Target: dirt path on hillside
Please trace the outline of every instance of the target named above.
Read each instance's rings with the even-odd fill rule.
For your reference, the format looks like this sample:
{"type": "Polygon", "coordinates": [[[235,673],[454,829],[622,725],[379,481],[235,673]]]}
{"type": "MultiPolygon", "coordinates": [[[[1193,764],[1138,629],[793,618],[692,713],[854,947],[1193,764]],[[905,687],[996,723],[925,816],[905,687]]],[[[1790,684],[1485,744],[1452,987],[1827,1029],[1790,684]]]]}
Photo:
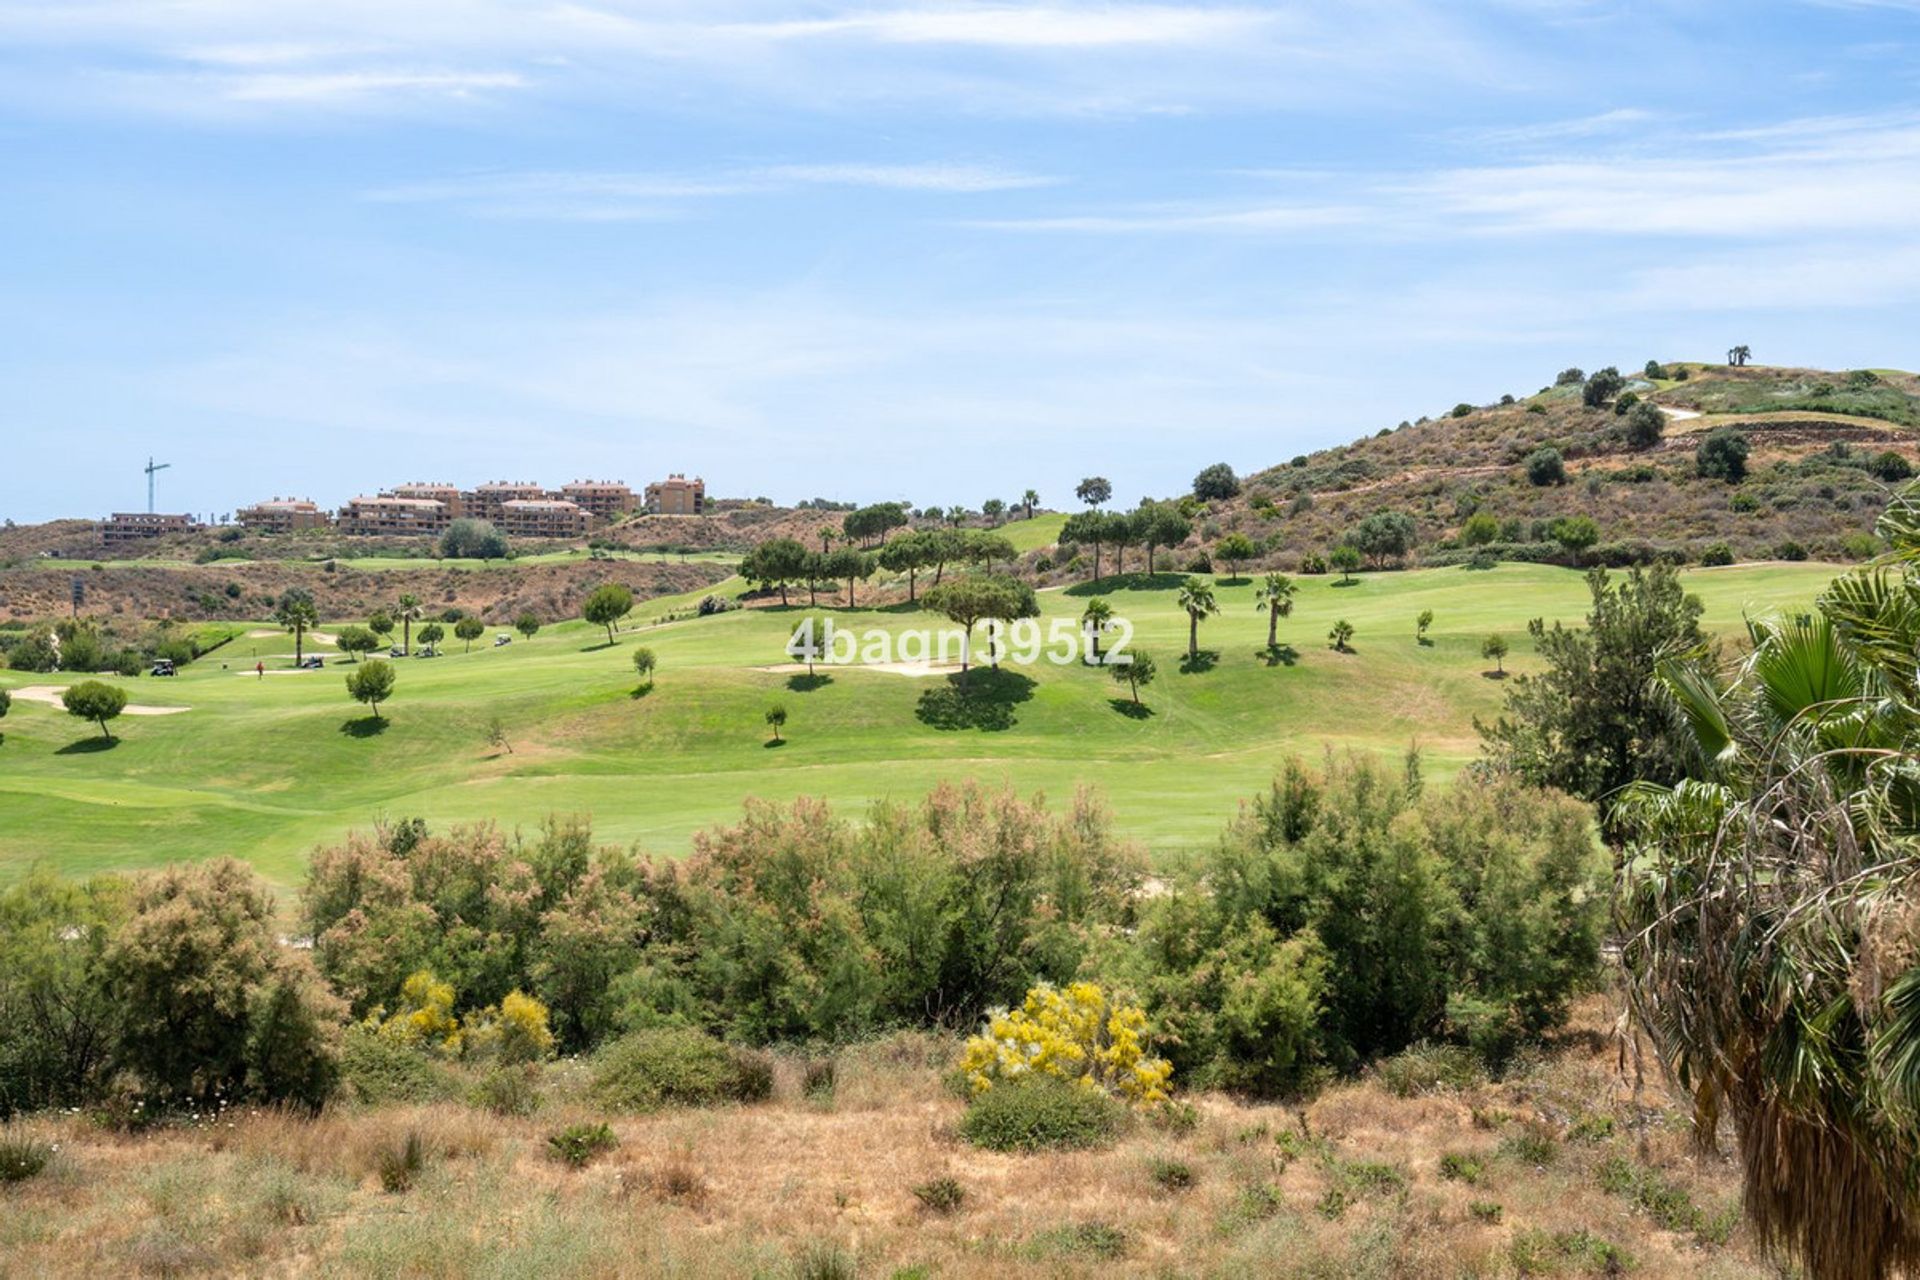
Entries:
{"type": "MultiPolygon", "coordinates": [[[[65,710],[61,698],[63,687],[46,685],[33,685],[14,690],[12,695],[17,699],[65,710]]],[[[123,714],[138,716],[158,716],[182,713],[192,709],[184,706],[150,706],[130,703],[123,708],[123,714]]]]}

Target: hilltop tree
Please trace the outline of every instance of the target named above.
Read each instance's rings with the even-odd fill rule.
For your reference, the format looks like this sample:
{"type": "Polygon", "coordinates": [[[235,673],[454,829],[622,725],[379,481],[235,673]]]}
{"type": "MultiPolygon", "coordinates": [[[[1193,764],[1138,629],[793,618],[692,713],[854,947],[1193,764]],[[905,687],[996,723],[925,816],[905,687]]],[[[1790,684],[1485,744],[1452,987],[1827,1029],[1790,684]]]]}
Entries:
{"type": "Polygon", "coordinates": [[[1017,555],[1012,543],[1005,536],[981,530],[965,530],[960,533],[962,553],[969,563],[981,566],[986,572],[992,573],[995,560],[1005,561],[1010,565],[1017,555]]]}
{"type": "Polygon", "coordinates": [[[1189,616],[1190,630],[1188,657],[1190,662],[1198,658],[1197,636],[1199,624],[1205,617],[1219,612],[1213,586],[1207,579],[1197,576],[1188,576],[1180,587],[1175,602],[1189,616]]]}
{"type": "Polygon", "coordinates": [[[1240,481],[1229,464],[1223,462],[1210,465],[1197,474],[1192,484],[1193,497],[1203,500],[1226,500],[1237,496],[1240,491],[1240,481]]]}
{"type": "Polygon", "coordinates": [[[485,632],[485,624],[476,616],[464,616],[454,624],[454,635],[465,643],[465,651],[470,653],[472,641],[480,637],[485,632]]]}
{"type": "Polygon", "coordinates": [[[788,714],[784,706],[780,704],[775,704],[767,709],[763,717],[765,722],[771,729],[773,742],[778,743],[783,741],[781,731],[788,718],[788,714]]]}
{"type": "Polygon", "coordinates": [[[1378,569],[1390,561],[1403,560],[1411,551],[1418,536],[1414,520],[1405,513],[1396,511],[1375,511],[1360,521],[1348,536],[1348,541],[1378,569]]]}
{"type": "Polygon", "coordinates": [[[1112,498],[1112,484],[1104,477],[1093,476],[1083,479],[1075,488],[1076,498],[1088,507],[1100,507],[1112,498]]]}
{"type": "Polygon", "coordinates": [[[1277,628],[1279,618],[1291,616],[1297,589],[1294,580],[1285,574],[1276,571],[1267,573],[1255,593],[1256,609],[1264,609],[1268,615],[1267,649],[1270,654],[1278,649],[1277,628]]]}
{"type": "Polygon", "coordinates": [[[1332,566],[1341,572],[1343,584],[1352,581],[1352,573],[1361,567],[1362,559],[1360,551],[1349,543],[1344,542],[1332,548],[1329,554],[1329,560],[1332,566]]]}
{"type": "Polygon", "coordinates": [[[1650,380],[1659,381],[1668,379],[1668,372],[1656,359],[1649,359],[1643,369],[1644,376],[1650,380]]]}
{"type": "Polygon", "coordinates": [[[1001,523],[1006,511],[1006,503],[1002,500],[996,498],[984,501],[981,508],[982,514],[988,521],[990,526],[996,526],[1001,523]]]}
{"type": "Polygon", "coordinates": [[[1542,446],[1528,455],[1524,464],[1529,482],[1537,487],[1559,486],[1568,482],[1563,458],[1559,450],[1551,446],[1542,446]]]}
{"type": "Polygon", "coordinates": [[[1080,618],[1089,643],[1089,661],[1097,663],[1101,660],[1100,638],[1111,625],[1114,615],[1111,605],[1105,598],[1096,596],[1088,599],[1080,618]]]}
{"type": "Polygon", "coordinates": [[[1126,656],[1128,660],[1110,665],[1109,670],[1113,680],[1128,685],[1133,705],[1140,706],[1139,690],[1151,684],[1157,675],[1157,668],[1151,655],[1142,650],[1136,649],[1126,656]]]}
{"type": "Polygon", "coordinates": [[[1634,405],[1626,417],[1624,435],[1629,446],[1635,449],[1649,449],[1659,444],[1663,437],[1666,424],[1666,415],[1650,401],[1642,401],[1634,405]]]}
{"type": "Polygon", "coordinates": [[[509,556],[509,542],[490,521],[473,518],[461,518],[451,522],[441,535],[438,545],[440,557],[450,559],[475,559],[488,560],[509,556]]]}
{"type": "Polygon", "coordinates": [[[1564,386],[1584,382],[1586,377],[1584,371],[1577,367],[1571,367],[1560,372],[1556,377],[1555,386],[1564,386]]]}
{"type": "Polygon", "coordinates": [[[1482,642],[1481,653],[1483,658],[1496,662],[1496,674],[1504,675],[1503,659],[1509,652],[1508,642],[1500,634],[1491,634],[1482,642]]]}
{"type": "Polygon", "coordinates": [[[1616,367],[1610,366],[1595,372],[1586,380],[1582,395],[1583,403],[1590,408],[1601,407],[1618,395],[1625,388],[1625,380],[1616,367]]]}
{"type": "Polygon", "coordinates": [[[1040,501],[1040,496],[1034,488],[1027,488],[1022,495],[1021,502],[1025,510],[1026,518],[1030,521],[1034,516],[1034,510],[1040,501]]]}
{"type": "Polygon", "coordinates": [[[1239,579],[1239,565],[1253,558],[1257,553],[1257,549],[1251,540],[1244,534],[1236,532],[1223,537],[1215,546],[1214,555],[1228,564],[1231,578],[1239,579]]]}
{"type": "Polygon", "coordinates": [[[989,575],[959,577],[955,582],[931,588],[922,599],[925,607],[941,614],[963,628],[962,671],[963,678],[970,667],[971,632],[980,622],[993,620],[1009,623],[1021,618],[1039,616],[1038,601],[1031,587],[1013,579],[989,575]]]}
{"type": "Polygon", "coordinates": [[[584,620],[606,627],[608,645],[615,643],[615,625],[630,612],[634,604],[634,597],[630,588],[621,583],[607,583],[598,587],[588,595],[581,608],[584,620]]]}
{"type": "Polygon", "coordinates": [[[429,649],[434,648],[446,635],[445,629],[439,622],[430,622],[423,625],[420,634],[424,646],[429,649]]]}
{"type": "Polygon", "coordinates": [[[311,593],[304,588],[294,587],[283,592],[276,602],[274,615],[275,621],[285,629],[294,633],[296,638],[296,666],[302,660],[304,635],[306,630],[317,625],[317,610],[311,593]]]}
{"type": "Polygon", "coordinates": [[[793,538],[774,538],[755,546],[742,561],[740,572],[743,577],[759,584],[763,590],[778,588],[782,605],[788,605],[788,585],[805,579],[809,552],[803,544],[793,538]]]}
{"type": "Polygon", "coordinates": [[[1744,367],[1751,358],[1751,351],[1749,345],[1741,344],[1729,349],[1728,356],[1728,365],[1736,367],[1744,367]]]}
{"type": "Polygon", "coordinates": [[[336,637],[335,643],[337,648],[357,661],[359,656],[372,653],[381,648],[384,641],[369,628],[357,625],[351,625],[343,628],[336,637]]]}
{"type": "Polygon", "coordinates": [[[109,721],[120,716],[127,703],[127,695],[124,689],[95,680],[87,680],[69,686],[62,691],[61,699],[68,714],[98,724],[103,738],[111,740],[112,736],[107,727],[109,721]]]}
{"type": "Polygon", "coordinates": [[[369,706],[374,719],[380,720],[379,704],[391,697],[397,675],[390,661],[375,658],[362,664],[346,676],[346,687],[351,697],[356,701],[369,706]]]}
{"type": "Polygon", "coordinates": [[[529,611],[521,613],[515,622],[515,627],[524,639],[531,639],[540,629],[541,623],[538,617],[529,611]]]}
{"type": "Polygon", "coordinates": [[[648,690],[653,687],[655,673],[657,666],[657,658],[655,652],[650,648],[641,645],[633,650],[631,660],[637,675],[645,680],[648,690]]]}
{"type": "Polygon", "coordinates": [[[863,546],[870,546],[876,539],[884,541],[888,532],[908,525],[908,515],[903,503],[887,502],[862,507],[844,517],[842,527],[848,541],[858,539],[863,546]]]}
{"type": "Polygon", "coordinates": [[[1696,449],[1696,471],[1702,478],[1716,478],[1735,485],[1745,478],[1750,447],[1745,435],[1733,427],[1720,427],[1712,431],[1696,449]]]}

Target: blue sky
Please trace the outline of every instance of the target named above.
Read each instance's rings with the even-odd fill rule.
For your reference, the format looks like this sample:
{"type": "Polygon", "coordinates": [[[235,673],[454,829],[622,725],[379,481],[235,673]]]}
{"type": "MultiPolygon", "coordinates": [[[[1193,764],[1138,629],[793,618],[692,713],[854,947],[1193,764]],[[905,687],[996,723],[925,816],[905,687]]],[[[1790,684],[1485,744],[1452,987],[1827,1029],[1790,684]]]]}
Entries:
{"type": "Polygon", "coordinates": [[[718,494],[978,504],[1032,486],[1061,504],[1080,475],[1110,475],[1122,500],[1175,491],[1216,459],[1246,471],[1452,404],[1536,389],[1563,366],[1713,357],[1742,341],[1764,362],[1843,367],[1920,365],[1920,0],[1747,0],[991,4],[920,0],[0,0],[0,515],[25,520],[140,508],[149,451],[175,465],[160,477],[162,509],[217,513],[275,493],[333,502],[401,480],[703,475],[718,494]]]}

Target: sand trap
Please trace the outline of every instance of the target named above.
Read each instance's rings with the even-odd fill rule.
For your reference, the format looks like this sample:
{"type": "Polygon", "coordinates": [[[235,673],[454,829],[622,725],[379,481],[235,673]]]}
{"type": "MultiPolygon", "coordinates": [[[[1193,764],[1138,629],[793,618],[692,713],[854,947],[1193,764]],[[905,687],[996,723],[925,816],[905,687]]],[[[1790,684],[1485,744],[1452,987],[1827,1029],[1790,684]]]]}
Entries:
{"type": "MultiPolygon", "coordinates": [[[[261,639],[285,636],[290,636],[291,632],[276,628],[252,629],[245,634],[249,639],[261,639]]],[[[307,641],[333,645],[338,641],[334,634],[309,629],[304,634],[307,641]]]]}
{"type": "MultiPolygon", "coordinates": [[[[38,703],[65,710],[61,700],[62,686],[33,685],[14,690],[13,697],[23,701],[38,703]]],[[[183,706],[149,706],[130,703],[123,708],[123,714],[137,716],[159,716],[185,712],[191,709],[183,706]]]]}
{"type": "Polygon", "coordinates": [[[1697,419],[1704,415],[1699,411],[1663,406],[1657,406],[1663,414],[1667,415],[1672,421],[1685,421],[1697,419]]]}
{"type": "MultiPolygon", "coordinates": [[[[814,666],[814,674],[829,675],[841,670],[875,671],[911,677],[925,677],[956,673],[962,669],[958,663],[918,663],[895,662],[889,663],[830,664],[820,663],[814,666]]],[[[806,674],[809,668],[803,663],[788,663],[754,668],[760,671],[775,674],[806,674]]]]}

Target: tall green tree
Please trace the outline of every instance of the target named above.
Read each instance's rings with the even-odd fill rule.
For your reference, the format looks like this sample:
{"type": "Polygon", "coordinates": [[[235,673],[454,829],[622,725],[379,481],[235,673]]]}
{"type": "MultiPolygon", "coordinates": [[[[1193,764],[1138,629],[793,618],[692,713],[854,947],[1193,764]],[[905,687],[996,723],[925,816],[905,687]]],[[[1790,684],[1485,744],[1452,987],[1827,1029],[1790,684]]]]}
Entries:
{"type": "Polygon", "coordinates": [[[1156,548],[1175,548],[1190,536],[1192,529],[1191,523],[1175,504],[1161,502],[1141,503],[1134,514],[1147,559],[1146,569],[1150,573],[1155,572],[1154,555],[1156,548]]]}
{"type": "Polygon", "coordinates": [[[285,629],[292,632],[296,639],[296,666],[302,658],[304,634],[309,629],[317,625],[317,610],[311,593],[304,588],[292,587],[283,592],[275,603],[274,620],[285,629]]]}
{"type": "Polygon", "coordinates": [[[1214,555],[1228,564],[1231,578],[1239,579],[1239,566],[1257,555],[1257,549],[1251,540],[1244,534],[1236,532],[1223,537],[1215,546],[1214,555]]]}
{"type": "Polygon", "coordinates": [[[910,604],[916,602],[917,573],[929,563],[929,534],[925,531],[915,530],[893,538],[886,543],[877,554],[877,565],[891,573],[905,573],[908,578],[910,604]]]}
{"type": "Polygon", "coordinates": [[[1157,676],[1157,668],[1150,654],[1143,650],[1135,649],[1126,655],[1128,661],[1111,664],[1109,670],[1114,681],[1127,684],[1133,704],[1140,707],[1139,690],[1151,684],[1157,676]]]}
{"type": "Polygon", "coordinates": [[[615,625],[630,612],[634,604],[634,597],[630,588],[621,583],[606,583],[594,589],[583,602],[582,615],[585,620],[605,627],[609,646],[615,642],[615,625]]]}
{"type": "Polygon", "coordinates": [[[1096,664],[1101,660],[1100,638],[1110,626],[1114,617],[1112,606],[1105,598],[1096,596],[1088,599],[1083,609],[1080,620],[1089,642],[1089,659],[1096,664]]]}
{"type": "Polygon", "coordinates": [[[411,655],[411,625],[424,616],[424,609],[418,597],[411,593],[403,593],[398,597],[392,615],[401,621],[403,632],[402,652],[411,655]]]}
{"type": "Polygon", "coordinates": [[[471,642],[484,634],[485,624],[477,617],[469,615],[461,618],[454,625],[454,634],[464,643],[466,652],[471,652],[471,642]]]}
{"type": "Polygon", "coordinates": [[[1085,478],[1075,487],[1075,497],[1089,507],[1101,507],[1112,497],[1112,484],[1104,477],[1095,476],[1085,478]]]}
{"type": "Polygon", "coordinates": [[[1279,619],[1291,615],[1298,586],[1290,576],[1276,571],[1267,573],[1255,593],[1255,608],[1264,610],[1268,615],[1267,649],[1270,653],[1278,649],[1277,628],[1279,619]]]}
{"type": "Polygon", "coordinates": [[[126,706],[128,699],[125,689],[96,680],[85,680],[69,686],[61,692],[62,703],[69,714],[94,723],[99,727],[103,738],[111,740],[112,736],[108,729],[108,722],[118,717],[126,706]]]}
{"type": "Polygon", "coordinates": [[[783,607],[788,604],[788,589],[791,584],[804,580],[809,552],[806,546],[793,538],[774,538],[758,544],[743,558],[740,571],[742,576],[751,581],[759,583],[763,589],[778,589],[783,607]]]}
{"type": "Polygon", "coordinates": [[[1031,587],[1014,579],[985,575],[969,575],[928,590],[923,597],[923,606],[943,615],[963,629],[962,668],[963,679],[970,666],[971,633],[978,624],[991,620],[1009,622],[1039,615],[1038,601],[1031,587]]]}
{"type": "Polygon", "coordinates": [[[1671,565],[1632,569],[1617,582],[1598,567],[1586,575],[1592,606],[1582,630],[1534,619],[1527,627],[1546,666],[1542,672],[1517,676],[1507,687],[1504,711],[1491,725],[1475,721],[1490,759],[1537,785],[1554,787],[1598,804],[1606,816],[1622,788],[1641,780],[1669,786],[1688,776],[1700,761],[1690,732],[1674,701],[1653,679],[1660,659],[1692,652],[1703,645],[1700,601],[1684,591],[1671,565]]]}
{"type": "Polygon", "coordinates": [[[1198,658],[1198,627],[1205,617],[1219,612],[1212,583],[1203,577],[1190,576],[1183,581],[1176,598],[1177,605],[1188,615],[1190,626],[1188,657],[1190,661],[1198,658]]]}
{"type": "Polygon", "coordinates": [[[391,697],[395,685],[396,675],[393,665],[384,659],[371,659],[359,666],[346,677],[346,688],[354,700],[368,706],[375,720],[381,719],[379,705],[391,697]]]}
{"type": "Polygon", "coordinates": [[[1036,489],[1029,488],[1024,491],[1021,501],[1025,511],[1026,518],[1030,520],[1034,517],[1034,510],[1041,498],[1036,489]]]}

